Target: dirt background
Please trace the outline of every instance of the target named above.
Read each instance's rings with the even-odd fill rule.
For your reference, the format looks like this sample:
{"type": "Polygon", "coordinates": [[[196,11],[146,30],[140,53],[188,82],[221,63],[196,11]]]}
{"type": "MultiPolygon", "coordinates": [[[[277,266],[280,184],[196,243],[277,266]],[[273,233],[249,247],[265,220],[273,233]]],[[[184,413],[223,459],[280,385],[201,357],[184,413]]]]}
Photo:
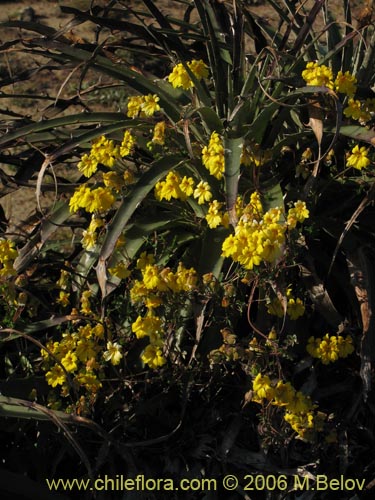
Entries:
{"type": "MultiPolygon", "coordinates": [[[[0,89],[11,97],[0,99],[0,121],[9,120],[9,115],[3,112],[8,109],[25,112],[35,120],[45,115],[48,102],[32,99],[33,92],[54,96],[61,91],[61,97],[70,98],[76,91],[74,77],[70,77],[67,84],[63,85],[64,80],[70,75],[62,71],[57,73],[41,73],[29,81],[10,85],[0,89]],[[17,97],[17,94],[29,94],[31,98],[26,101],[17,97]]],[[[62,0],[56,1],[40,0],[0,1],[0,21],[19,20],[38,22],[58,29],[62,28],[68,24],[72,16],[61,12],[60,6],[65,5],[87,10],[90,5],[90,0],[62,0]]],[[[8,227],[10,232],[18,231],[28,217],[36,211],[35,189],[31,182],[30,187],[23,187],[16,192],[9,193],[0,199],[0,203],[4,210],[9,223],[8,227]]],[[[36,63],[27,56],[18,52],[0,53],[0,79],[11,77],[18,72],[27,68],[36,63]]],[[[269,6],[267,0],[248,0],[249,8],[258,16],[262,18],[262,22],[272,24],[275,20],[274,10],[269,6]]],[[[95,26],[87,22],[69,30],[71,37],[79,37],[92,42],[95,37],[95,26]]],[[[121,96],[109,95],[107,100],[106,95],[100,95],[96,102],[90,102],[91,108],[109,110],[113,107],[118,109],[118,101],[121,96]]],[[[373,0],[365,1],[351,0],[351,5],[353,13],[354,25],[358,24],[369,6],[375,4],[373,0]]],[[[180,18],[181,4],[172,0],[157,0],[156,4],[164,13],[168,12],[176,18],[180,18]]],[[[0,44],[13,39],[19,35],[18,30],[0,27],[0,44]]],[[[327,0],[329,8],[337,16],[342,17],[343,6],[343,0],[327,0]]],[[[130,0],[126,2],[133,7],[144,8],[141,0],[130,0]]],[[[315,1],[309,0],[303,6],[302,12],[308,13],[315,1]]],[[[45,195],[43,202],[47,207],[53,200],[52,196],[45,195]]],[[[0,164],[0,168],[7,173],[12,174],[8,167],[0,164]]],[[[108,3],[101,0],[95,0],[95,5],[108,3]]],[[[324,21],[321,15],[318,23],[323,27],[324,21]]],[[[0,191],[4,192],[4,186],[0,186],[0,191]]]]}

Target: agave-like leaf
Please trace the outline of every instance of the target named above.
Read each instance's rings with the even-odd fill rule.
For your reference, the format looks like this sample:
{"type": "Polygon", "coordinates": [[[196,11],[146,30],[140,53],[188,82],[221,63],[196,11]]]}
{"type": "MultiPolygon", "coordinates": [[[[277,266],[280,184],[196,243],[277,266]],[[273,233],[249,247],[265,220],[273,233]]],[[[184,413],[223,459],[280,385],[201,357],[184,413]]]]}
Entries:
{"type": "Polygon", "coordinates": [[[225,171],[224,175],[225,179],[225,191],[227,210],[229,214],[230,222],[234,227],[237,223],[237,219],[235,207],[237,198],[240,169],[241,157],[243,145],[243,137],[238,137],[234,138],[224,135],[224,147],[225,167],[225,171]]]}
{"type": "Polygon", "coordinates": [[[20,250],[17,258],[14,263],[14,267],[18,274],[19,273],[23,272],[31,261],[40,251],[42,247],[54,232],[55,233],[58,228],[67,221],[71,214],[70,213],[68,204],[64,202],[58,202],[52,214],[41,222],[39,230],[30,239],[20,250]]]}
{"type": "MultiPolygon", "coordinates": [[[[12,144],[16,140],[39,132],[57,129],[70,125],[77,125],[91,123],[111,122],[109,123],[124,121],[125,116],[121,113],[115,113],[97,112],[95,113],[81,113],[69,115],[62,117],[36,122],[20,127],[5,134],[0,138],[0,146],[5,147],[12,144]]],[[[129,123],[126,119],[124,123],[129,123]]]]}
{"type": "Polygon", "coordinates": [[[351,138],[357,141],[362,141],[367,143],[375,147],[375,134],[374,130],[369,129],[363,126],[351,125],[344,125],[340,127],[339,133],[347,137],[351,138]]]}

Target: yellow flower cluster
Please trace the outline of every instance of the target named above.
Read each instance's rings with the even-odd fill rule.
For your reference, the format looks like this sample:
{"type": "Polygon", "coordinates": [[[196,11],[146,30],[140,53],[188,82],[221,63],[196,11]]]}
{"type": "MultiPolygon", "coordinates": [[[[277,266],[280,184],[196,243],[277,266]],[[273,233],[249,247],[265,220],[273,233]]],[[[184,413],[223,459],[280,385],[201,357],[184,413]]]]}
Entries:
{"type": "Polygon", "coordinates": [[[228,236],[223,243],[222,248],[222,255],[225,257],[231,257],[234,261],[238,262],[247,269],[251,270],[255,266],[260,265],[263,261],[273,263],[281,256],[285,245],[285,233],[289,227],[294,227],[290,222],[292,219],[302,223],[308,216],[308,211],[304,202],[298,200],[293,207],[289,210],[286,222],[282,222],[283,211],[279,208],[271,208],[264,214],[261,204],[259,194],[255,192],[251,196],[250,203],[244,207],[238,223],[235,229],[235,233],[228,236]]]}
{"type": "Polygon", "coordinates": [[[307,85],[318,86],[324,86],[346,95],[352,98],[357,90],[357,78],[348,71],[345,72],[339,71],[335,79],[334,78],[332,70],[328,67],[324,65],[320,65],[316,62],[308,62],[306,68],[302,73],[302,78],[306,81],[307,85]]]}
{"type": "Polygon", "coordinates": [[[290,208],[287,215],[287,224],[290,229],[294,229],[298,223],[303,223],[309,216],[309,211],[306,206],[306,202],[300,201],[294,202],[294,207],[290,208]]]}
{"type": "Polygon", "coordinates": [[[137,261],[137,268],[142,272],[142,280],[135,280],[130,291],[130,296],[132,303],[139,304],[143,304],[148,311],[145,317],[139,316],[132,325],[132,330],[138,339],[148,336],[151,343],[146,347],[141,356],[143,362],[153,369],[163,366],[167,362],[163,353],[163,333],[162,319],[153,314],[153,310],[163,304],[164,293],[170,293],[177,294],[194,290],[197,285],[197,273],[193,268],[187,269],[180,262],[175,273],[169,267],[163,268],[154,264],[154,259],[152,255],[143,252],[137,261]]]}
{"type": "Polygon", "coordinates": [[[205,167],[209,170],[210,174],[219,180],[222,179],[224,172],[224,149],[223,145],[222,140],[217,132],[212,132],[210,137],[209,144],[202,149],[202,161],[205,167]]]}
{"type": "Polygon", "coordinates": [[[187,178],[185,175],[182,179],[179,174],[173,171],[170,171],[164,181],[160,181],[156,183],[155,188],[155,196],[158,201],[165,199],[169,202],[172,198],[175,199],[180,199],[184,201],[193,193],[194,181],[191,177],[187,178]]]}
{"type": "Polygon", "coordinates": [[[98,229],[104,226],[104,220],[94,214],[93,215],[89,225],[87,229],[83,231],[82,236],[82,245],[86,250],[90,250],[94,248],[97,241],[97,229],[98,229]]]}
{"type": "Polygon", "coordinates": [[[368,156],[369,149],[363,146],[359,147],[357,144],[352,150],[351,154],[347,157],[346,161],[346,165],[354,168],[358,170],[365,168],[370,164],[370,160],[368,156]]]}
{"type": "Polygon", "coordinates": [[[164,145],[165,141],[165,135],[166,123],[165,121],[161,121],[157,123],[156,123],[154,127],[152,140],[151,141],[153,144],[164,145]]]}
{"type": "Polygon", "coordinates": [[[99,187],[91,190],[86,184],[82,184],[79,188],[77,188],[70,200],[69,205],[70,211],[73,213],[77,211],[81,208],[85,209],[88,213],[99,212],[106,212],[111,208],[115,201],[115,197],[110,189],[106,187],[99,187]]]}
{"type": "Polygon", "coordinates": [[[363,101],[358,100],[353,98],[348,99],[348,106],[343,110],[344,114],[347,118],[351,118],[358,121],[362,124],[366,124],[371,119],[375,112],[375,98],[369,98],[363,101]]]}
{"type": "Polygon", "coordinates": [[[16,274],[14,267],[14,260],[17,258],[18,254],[17,250],[15,248],[15,244],[13,241],[5,239],[0,239],[0,263],[2,266],[0,269],[0,277],[8,277],[16,274]]]}
{"type": "Polygon", "coordinates": [[[138,261],[138,267],[142,273],[142,281],[136,279],[130,292],[130,296],[133,303],[142,302],[149,308],[156,307],[163,303],[155,297],[160,297],[160,293],[169,292],[175,293],[190,292],[196,288],[198,279],[197,274],[194,268],[187,269],[180,262],[175,273],[169,267],[161,268],[153,263],[152,256],[148,256],[143,253],[138,261]],[[154,302],[149,299],[154,299],[156,306],[152,305],[154,302]]]}
{"type": "Polygon", "coordinates": [[[139,116],[145,116],[150,117],[154,115],[158,111],[161,109],[158,103],[160,99],[156,94],[149,94],[145,96],[139,95],[133,96],[128,99],[127,108],[127,116],[131,118],[135,118],[139,116]]]}
{"type": "Polygon", "coordinates": [[[220,202],[214,199],[209,205],[208,211],[205,217],[209,227],[213,229],[221,225],[225,227],[229,227],[229,217],[228,212],[222,210],[224,203],[220,202]]]}
{"type": "Polygon", "coordinates": [[[352,339],[348,334],[345,338],[340,335],[334,335],[330,336],[328,333],[322,338],[310,337],[306,348],[308,353],[315,358],[321,359],[323,364],[328,364],[336,361],[340,358],[345,358],[355,351],[352,343],[352,339]]]}
{"type": "Polygon", "coordinates": [[[319,414],[315,411],[316,407],[312,402],[310,398],[301,392],[294,389],[290,382],[285,383],[279,380],[272,383],[268,375],[263,375],[260,373],[253,379],[253,401],[261,403],[265,400],[269,401],[272,405],[284,408],[286,411],[284,418],[292,428],[302,439],[309,440],[314,436],[315,432],[322,430],[323,419],[323,414],[319,414]]]}
{"type": "MultiPolygon", "coordinates": [[[[286,292],[287,303],[286,304],[286,312],[293,321],[304,315],[305,307],[303,301],[299,298],[294,298],[292,295],[292,291],[289,287],[286,292]]],[[[267,312],[280,318],[284,316],[284,309],[282,303],[276,296],[274,299],[267,304],[267,312]]]]}
{"type": "Polygon", "coordinates": [[[166,359],[163,354],[163,335],[164,333],[162,325],[162,320],[157,316],[149,314],[144,317],[138,316],[137,320],[132,325],[132,330],[138,339],[149,337],[150,342],[144,350],[141,356],[143,363],[148,365],[152,369],[156,369],[162,366],[166,363],[166,359]]]}
{"type": "Polygon", "coordinates": [[[102,386],[99,376],[100,365],[98,361],[98,355],[104,350],[98,341],[104,338],[104,326],[99,323],[93,327],[89,324],[79,327],[77,331],[72,333],[68,332],[64,333],[60,342],[56,341],[51,341],[47,343],[46,348],[52,353],[53,359],[45,349],[41,350],[42,355],[46,372],[45,376],[48,384],[53,387],[62,386],[62,390],[66,395],[69,390],[65,370],[71,377],[73,382],[79,386],[84,387],[90,392],[94,393],[102,386]],[[56,363],[57,359],[61,364],[56,363]],[[61,365],[64,367],[65,371],[62,369],[61,365]],[[51,361],[54,362],[51,366],[51,361]]]}
{"type": "Polygon", "coordinates": [[[320,65],[315,62],[310,62],[306,64],[306,69],[302,72],[302,76],[308,85],[325,86],[334,90],[349,97],[347,105],[344,109],[344,114],[347,118],[351,118],[358,121],[362,124],[366,124],[372,117],[375,112],[375,98],[368,98],[363,101],[354,98],[357,88],[357,78],[348,71],[345,72],[339,71],[335,79],[331,69],[324,65],[320,65]]]}
{"type": "Polygon", "coordinates": [[[315,86],[325,86],[332,89],[334,88],[333,77],[333,73],[331,69],[324,65],[320,65],[316,62],[308,62],[304,71],[302,71],[302,77],[308,85],[315,86]]]}
{"type": "Polygon", "coordinates": [[[84,154],[81,158],[77,165],[78,170],[83,173],[86,177],[90,177],[97,171],[99,163],[109,168],[113,168],[115,165],[118,158],[128,156],[133,150],[135,143],[135,138],[127,129],[124,133],[123,139],[121,145],[116,145],[114,141],[108,139],[104,136],[101,136],[93,141],[91,149],[89,154],[84,154]]]}
{"type": "Polygon", "coordinates": [[[89,154],[84,154],[77,165],[78,170],[83,173],[88,178],[96,172],[99,164],[101,164],[111,169],[115,165],[116,159],[119,155],[119,148],[115,144],[113,140],[108,140],[105,136],[101,136],[93,141],[91,149],[89,154]]]}
{"type": "MultiPolygon", "coordinates": [[[[174,67],[172,71],[168,77],[168,81],[171,83],[174,88],[182,87],[185,91],[195,86],[183,64],[179,63],[174,67]]],[[[193,60],[189,62],[188,61],[187,66],[193,74],[197,80],[208,77],[208,68],[203,60],[193,60]]]]}

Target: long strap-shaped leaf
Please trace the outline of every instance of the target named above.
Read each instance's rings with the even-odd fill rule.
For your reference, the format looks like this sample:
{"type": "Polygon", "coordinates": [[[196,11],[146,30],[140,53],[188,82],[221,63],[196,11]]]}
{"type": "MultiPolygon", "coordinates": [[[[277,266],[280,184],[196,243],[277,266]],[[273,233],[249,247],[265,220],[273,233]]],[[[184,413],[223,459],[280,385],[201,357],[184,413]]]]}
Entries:
{"type": "Polygon", "coordinates": [[[5,134],[0,139],[0,146],[4,146],[13,142],[17,139],[24,137],[30,134],[58,128],[69,125],[76,125],[86,123],[116,122],[124,119],[125,117],[123,113],[113,113],[98,112],[94,113],[80,113],[53,119],[45,120],[32,123],[5,134]]]}
{"type": "Polygon", "coordinates": [[[185,160],[180,155],[172,155],[174,156],[165,157],[159,160],[155,161],[149,171],[145,173],[134,187],[131,193],[124,199],[113,220],[105,239],[101,250],[97,267],[97,275],[103,298],[108,294],[107,286],[106,267],[106,262],[111,255],[118,239],[127,224],[139,205],[154,187],[156,183],[172,169],[176,167],[185,160]]]}
{"type": "MultiPolygon", "coordinates": [[[[33,41],[28,41],[28,44],[46,48],[64,55],[69,60],[88,63],[94,69],[127,83],[133,89],[144,94],[152,93],[158,95],[160,99],[160,103],[167,115],[174,121],[178,120],[180,116],[180,108],[175,98],[180,94],[171,87],[158,86],[156,82],[129,68],[124,65],[116,64],[108,58],[97,55],[93,56],[91,52],[59,42],[50,40],[37,39],[33,41]]],[[[54,58],[54,52],[48,52],[48,56],[54,58]]],[[[58,53],[56,58],[62,57],[58,53]]]]}
{"type": "Polygon", "coordinates": [[[240,170],[240,164],[243,142],[243,137],[235,138],[231,138],[224,136],[225,173],[225,191],[227,208],[228,214],[229,212],[230,223],[235,227],[237,223],[235,208],[238,190],[238,186],[240,170]]]}

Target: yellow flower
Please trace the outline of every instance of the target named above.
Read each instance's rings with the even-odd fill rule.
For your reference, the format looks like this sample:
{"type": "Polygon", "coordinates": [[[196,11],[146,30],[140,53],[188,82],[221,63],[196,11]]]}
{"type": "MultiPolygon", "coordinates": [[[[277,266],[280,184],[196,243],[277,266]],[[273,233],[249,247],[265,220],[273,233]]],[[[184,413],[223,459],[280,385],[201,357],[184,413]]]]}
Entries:
{"type": "Polygon", "coordinates": [[[72,372],[76,370],[77,368],[77,356],[74,352],[70,351],[68,351],[65,356],[61,359],[61,362],[64,367],[68,372],[72,372]]]}
{"type": "Polygon", "coordinates": [[[139,95],[135,96],[133,96],[128,99],[127,110],[127,116],[131,118],[133,118],[137,117],[141,110],[141,107],[144,101],[144,100],[143,96],[139,95]]]}
{"type": "Polygon", "coordinates": [[[152,142],[156,144],[163,145],[164,145],[165,139],[165,133],[166,125],[165,121],[161,121],[155,124],[153,133],[152,142]]]}
{"type": "Polygon", "coordinates": [[[160,201],[163,199],[170,201],[172,198],[185,200],[186,196],[184,192],[180,189],[181,180],[180,176],[176,172],[170,171],[165,180],[156,183],[155,188],[155,195],[156,199],[160,201]]]}
{"type": "Polygon", "coordinates": [[[75,351],[78,358],[82,363],[86,363],[89,360],[96,357],[99,347],[96,341],[91,340],[83,338],[77,342],[76,351],[75,351]]]}
{"type": "Polygon", "coordinates": [[[198,199],[198,204],[203,204],[206,202],[210,201],[211,197],[212,199],[212,194],[208,182],[202,181],[200,181],[195,190],[193,195],[195,199],[198,199]]]}
{"type": "Polygon", "coordinates": [[[198,60],[193,60],[187,64],[189,68],[197,79],[207,78],[209,73],[208,72],[208,68],[207,66],[202,59],[198,60]]]}
{"type": "Polygon", "coordinates": [[[121,351],[121,345],[116,342],[112,343],[111,341],[108,341],[106,346],[107,350],[103,352],[103,357],[106,362],[110,361],[112,365],[116,366],[117,365],[119,364],[123,356],[122,352],[121,351]]]}
{"type": "Polygon", "coordinates": [[[276,385],[275,390],[274,399],[271,403],[277,406],[286,406],[290,404],[293,400],[296,392],[290,382],[285,383],[279,380],[276,385]]]}
{"type": "Polygon", "coordinates": [[[351,118],[358,121],[363,124],[364,124],[371,119],[371,114],[367,107],[362,105],[361,101],[350,98],[348,101],[348,105],[343,112],[346,117],[351,118]]]}
{"type": "Polygon", "coordinates": [[[345,358],[354,352],[354,347],[352,343],[352,339],[349,335],[344,339],[342,336],[338,336],[337,342],[338,348],[339,357],[345,358]]]}
{"type": "Polygon", "coordinates": [[[133,136],[129,130],[125,130],[122,142],[120,146],[120,155],[123,157],[127,156],[131,154],[134,148],[136,141],[135,137],[133,136]]]}
{"type": "Polygon", "coordinates": [[[85,177],[89,177],[97,171],[98,163],[98,161],[90,155],[86,154],[83,154],[80,161],[78,162],[77,167],[80,172],[82,172],[85,177]]]}
{"type": "Polygon", "coordinates": [[[316,62],[310,62],[306,64],[306,69],[302,73],[302,78],[306,81],[307,85],[318,86],[324,86],[328,87],[332,89],[334,85],[333,80],[333,74],[331,69],[324,65],[320,65],[316,62]]]}
{"type": "Polygon", "coordinates": [[[80,311],[82,314],[86,314],[88,315],[92,313],[90,304],[90,300],[89,300],[91,296],[92,295],[91,290],[84,290],[80,298],[80,300],[81,306],[80,311]]]}
{"type": "Polygon", "coordinates": [[[86,389],[94,393],[99,389],[102,387],[102,383],[98,379],[96,374],[90,371],[83,371],[85,372],[81,372],[75,376],[74,380],[78,382],[80,385],[85,386],[86,389]]]}
{"type": "Polygon", "coordinates": [[[47,372],[45,376],[47,382],[49,386],[55,387],[58,385],[63,385],[66,379],[66,377],[63,369],[57,364],[52,367],[50,371],[47,372]]]}
{"type": "MultiPolygon", "coordinates": [[[[171,73],[168,77],[168,80],[174,88],[182,87],[185,91],[195,86],[188,73],[182,63],[178,63],[173,69],[171,73]]],[[[187,65],[194,75],[198,80],[208,77],[208,68],[206,64],[201,60],[193,60],[187,63],[187,65]]]]}
{"type": "Polygon", "coordinates": [[[146,364],[152,369],[156,369],[163,366],[166,362],[166,358],[163,356],[162,349],[159,345],[149,344],[142,353],[141,358],[144,364],[146,364]]]}
{"type": "Polygon", "coordinates": [[[168,75],[168,80],[174,88],[182,87],[184,90],[188,90],[189,88],[193,87],[193,83],[190,78],[186,70],[183,65],[180,63],[173,68],[172,72],[168,75]]]}
{"type": "Polygon", "coordinates": [[[120,279],[124,279],[128,278],[131,274],[131,272],[128,268],[128,263],[125,261],[119,261],[115,266],[108,268],[109,273],[114,276],[115,276],[120,279]]]}
{"type": "Polygon", "coordinates": [[[184,176],[181,181],[179,185],[181,191],[188,197],[192,195],[194,191],[194,180],[193,178],[184,176]]]}
{"type": "Polygon", "coordinates": [[[340,93],[344,93],[350,97],[353,97],[357,89],[357,79],[351,74],[347,70],[344,74],[342,71],[339,71],[334,82],[335,90],[340,93]]]}
{"type": "Polygon", "coordinates": [[[84,197],[80,200],[80,206],[90,213],[98,211],[100,212],[104,212],[110,209],[114,202],[115,198],[110,189],[105,187],[98,187],[98,188],[91,190],[90,189],[86,190],[84,197]]]}
{"type": "Polygon", "coordinates": [[[210,137],[209,144],[202,149],[202,161],[205,166],[213,176],[219,180],[223,177],[224,171],[224,149],[221,138],[217,132],[212,132],[210,137]]]}
{"type": "Polygon", "coordinates": [[[292,298],[291,297],[288,301],[287,306],[287,312],[291,319],[294,320],[298,319],[299,317],[303,315],[305,311],[305,307],[301,299],[297,298],[296,299],[292,298]]]}
{"type": "Polygon", "coordinates": [[[60,290],[59,294],[59,298],[57,299],[57,303],[61,304],[63,307],[67,307],[70,303],[69,297],[70,299],[70,293],[67,292],[63,290],[60,290]]]}
{"type": "Polygon", "coordinates": [[[137,320],[132,324],[132,331],[138,339],[148,336],[152,339],[159,337],[162,332],[162,323],[160,318],[156,316],[148,316],[144,317],[138,316],[137,320]]]}
{"type": "Polygon", "coordinates": [[[363,146],[360,148],[357,144],[352,150],[352,151],[351,155],[349,155],[346,161],[346,165],[354,168],[360,170],[367,167],[370,163],[370,161],[367,155],[368,155],[368,148],[367,148],[363,146]]]}
{"type": "Polygon", "coordinates": [[[151,265],[154,264],[154,256],[151,254],[147,254],[147,252],[142,252],[140,256],[137,260],[136,265],[137,269],[141,269],[140,270],[144,269],[147,265],[151,265]]]}
{"type": "Polygon", "coordinates": [[[258,400],[266,399],[269,400],[273,399],[275,395],[275,389],[271,385],[270,379],[267,375],[263,376],[260,372],[253,381],[253,390],[258,400]]]}
{"type": "Polygon", "coordinates": [[[156,94],[152,95],[153,94],[148,94],[148,95],[144,97],[143,103],[141,105],[141,111],[147,116],[153,116],[155,112],[159,111],[161,106],[157,103],[160,99],[156,94]]]}
{"type": "Polygon", "coordinates": [[[211,229],[213,229],[220,225],[222,221],[223,214],[221,211],[222,203],[221,203],[216,200],[214,200],[210,203],[208,211],[205,218],[206,218],[208,225],[211,229]]]}

